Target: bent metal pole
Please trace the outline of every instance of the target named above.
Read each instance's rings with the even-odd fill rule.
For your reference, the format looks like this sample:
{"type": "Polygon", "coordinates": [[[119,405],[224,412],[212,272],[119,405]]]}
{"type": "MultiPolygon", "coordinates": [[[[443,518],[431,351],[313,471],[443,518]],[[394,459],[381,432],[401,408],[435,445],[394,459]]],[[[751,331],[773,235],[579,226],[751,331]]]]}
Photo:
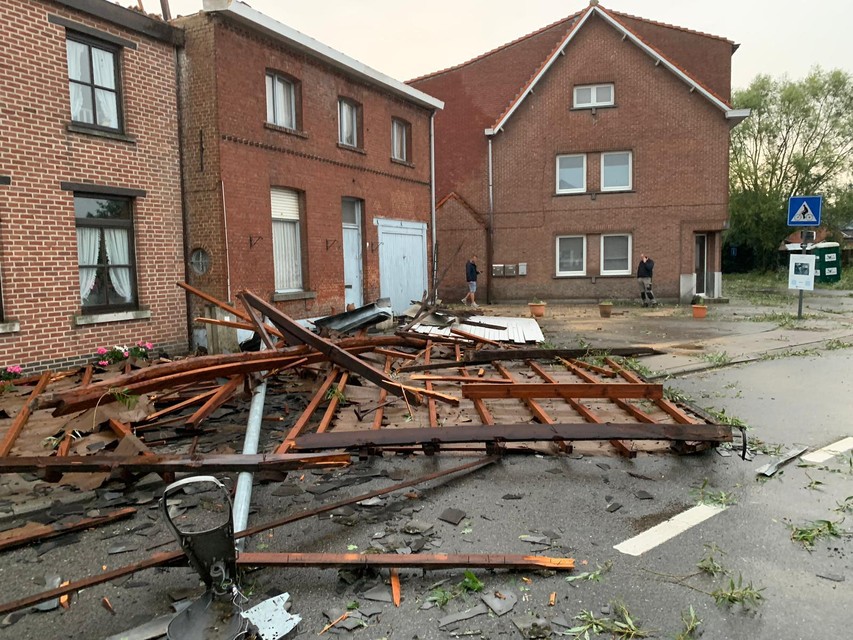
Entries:
{"type": "MultiPolygon", "coordinates": [[[[257,453],[266,393],[267,383],[264,381],[254,388],[244,443],[243,454],[253,455],[257,453]]],[[[240,531],[246,529],[252,492],[253,476],[252,472],[241,472],[238,476],[233,508],[234,531],[240,531]]],[[[236,544],[238,551],[242,550],[245,540],[240,538],[236,544]]]]}

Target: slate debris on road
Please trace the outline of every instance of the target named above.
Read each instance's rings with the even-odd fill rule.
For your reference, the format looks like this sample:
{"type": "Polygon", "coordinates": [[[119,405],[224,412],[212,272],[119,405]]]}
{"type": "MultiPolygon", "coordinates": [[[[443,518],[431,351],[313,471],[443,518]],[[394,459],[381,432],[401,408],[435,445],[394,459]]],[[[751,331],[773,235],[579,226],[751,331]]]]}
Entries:
{"type": "Polygon", "coordinates": [[[439,618],[438,624],[439,630],[459,622],[465,621],[480,615],[486,614],[489,610],[485,604],[479,604],[479,605],[464,611],[455,614],[451,614],[440,619],[439,618]]]}
{"type": "Polygon", "coordinates": [[[503,616],[514,608],[518,600],[517,596],[512,592],[500,592],[496,591],[493,593],[486,593],[481,595],[482,600],[497,617],[503,616]]]}
{"type": "Polygon", "coordinates": [[[454,508],[446,508],[438,517],[438,519],[456,526],[466,517],[466,513],[464,511],[454,508]]]}

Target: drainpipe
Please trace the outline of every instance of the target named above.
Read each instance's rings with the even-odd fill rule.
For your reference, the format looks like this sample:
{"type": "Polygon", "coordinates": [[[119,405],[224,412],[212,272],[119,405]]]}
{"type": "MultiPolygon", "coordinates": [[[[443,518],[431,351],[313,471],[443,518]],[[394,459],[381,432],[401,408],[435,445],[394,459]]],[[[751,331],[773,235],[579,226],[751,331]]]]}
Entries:
{"type": "Polygon", "coordinates": [[[231,294],[231,279],[230,260],[228,238],[227,212],[224,185],[224,181],[220,179],[222,204],[223,220],[224,240],[226,275],[226,281],[227,293],[226,300],[230,303],[232,299],[231,294]]]}
{"type": "Polygon", "coordinates": [[[486,263],[487,293],[487,303],[491,304],[493,300],[493,292],[492,271],[491,266],[493,261],[494,241],[494,209],[493,176],[493,153],[492,138],[496,132],[492,129],[486,129],[485,134],[488,139],[488,208],[489,220],[486,239],[486,263]]]}
{"type": "MultiPolygon", "coordinates": [[[[257,454],[266,394],[266,380],[254,388],[242,454],[247,455],[257,454]]],[[[232,512],[235,532],[243,531],[247,527],[254,475],[250,472],[241,472],[238,476],[232,512]]],[[[237,550],[242,551],[246,538],[241,538],[236,543],[237,550]]]]}
{"type": "Polygon", "coordinates": [[[432,299],[433,304],[437,297],[437,240],[436,217],[435,165],[435,142],[434,133],[435,111],[433,110],[430,116],[430,189],[431,235],[432,249],[431,253],[432,261],[432,275],[431,279],[432,299]]]}
{"type": "MultiPolygon", "coordinates": [[[[185,177],[185,151],[183,141],[184,128],[185,124],[184,119],[182,58],[179,48],[175,47],[176,99],[178,134],[179,174],[181,197],[181,205],[183,261],[183,280],[189,284],[189,273],[188,264],[190,248],[189,243],[189,210],[185,177]]],[[[192,349],[194,340],[193,333],[193,316],[191,304],[191,294],[185,290],[184,295],[185,300],[187,345],[192,349]]]]}

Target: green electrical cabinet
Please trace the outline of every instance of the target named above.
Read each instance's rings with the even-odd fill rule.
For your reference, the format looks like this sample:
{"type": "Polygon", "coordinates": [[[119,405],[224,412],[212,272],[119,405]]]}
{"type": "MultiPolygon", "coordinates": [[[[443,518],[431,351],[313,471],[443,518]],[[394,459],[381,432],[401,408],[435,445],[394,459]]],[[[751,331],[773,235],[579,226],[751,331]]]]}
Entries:
{"type": "Polygon", "coordinates": [[[812,247],[814,255],[816,256],[815,267],[815,278],[816,282],[825,283],[831,283],[838,282],[841,277],[841,251],[839,243],[835,242],[821,242],[812,247]]]}

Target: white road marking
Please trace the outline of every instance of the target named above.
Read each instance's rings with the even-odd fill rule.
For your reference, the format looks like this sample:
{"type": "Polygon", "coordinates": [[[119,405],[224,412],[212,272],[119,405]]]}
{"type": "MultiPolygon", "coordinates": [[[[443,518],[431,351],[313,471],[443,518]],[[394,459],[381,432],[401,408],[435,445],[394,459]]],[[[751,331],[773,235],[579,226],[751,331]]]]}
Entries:
{"type": "Polygon", "coordinates": [[[691,508],[669,519],[634,537],[614,546],[616,550],[628,555],[638,556],[680,534],[692,527],[726,510],[725,506],[702,504],[691,508]]]}
{"type": "Polygon", "coordinates": [[[853,449],[853,437],[847,437],[837,442],[829,445],[823,448],[802,456],[801,460],[812,463],[822,463],[833,458],[838,455],[842,454],[849,450],[853,449]]]}

